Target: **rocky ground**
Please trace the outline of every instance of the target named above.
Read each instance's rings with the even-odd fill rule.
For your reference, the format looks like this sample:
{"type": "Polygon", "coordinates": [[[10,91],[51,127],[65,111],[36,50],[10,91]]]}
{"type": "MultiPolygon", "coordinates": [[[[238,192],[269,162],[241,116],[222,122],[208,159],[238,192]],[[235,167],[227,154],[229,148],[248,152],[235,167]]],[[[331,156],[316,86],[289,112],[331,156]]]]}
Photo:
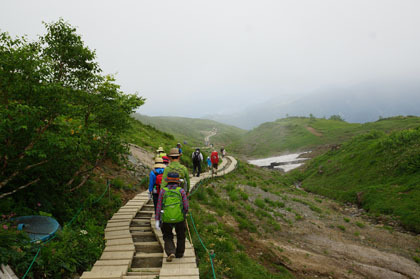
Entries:
{"type": "Polygon", "coordinates": [[[354,206],[345,206],[325,198],[305,192],[300,189],[292,189],[280,196],[262,190],[258,188],[242,185],[242,189],[249,194],[251,200],[259,197],[284,202],[286,207],[275,210],[285,217],[276,220],[281,224],[281,230],[268,237],[259,238],[258,242],[263,246],[276,247],[275,252],[285,266],[296,274],[298,278],[376,278],[380,279],[409,278],[420,278],[420,265],[413,260],[413,256],[420,252],[420,236],[405,231],[393,220],[380,220],[369,217],[361,210],[354,206]]]}

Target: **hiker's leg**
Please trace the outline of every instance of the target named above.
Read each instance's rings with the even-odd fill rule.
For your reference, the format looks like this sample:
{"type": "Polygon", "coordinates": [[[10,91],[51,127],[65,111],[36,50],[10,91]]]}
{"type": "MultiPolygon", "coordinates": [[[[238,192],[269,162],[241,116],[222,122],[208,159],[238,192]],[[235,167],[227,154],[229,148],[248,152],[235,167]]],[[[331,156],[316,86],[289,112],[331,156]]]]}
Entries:
{"type": "Polygon", "coordinates": [[[162,231],[164,243],[164,248],[167,255],[168,256],[171,254],[175,254],[175,247],[173,239],[174,236],[172,231],[173,227],[172,224],[164,223],[162,223],[161,229],[162,231]]]}
{"type": "Polygon", "coordinates": [[[193,176],[195,176],[196,171],[196,167],[197,167],[195,163],[193,163],[193,176]]]}
{"type": "Polygon", "coordinates": [[[158,199],[159,194],[157,193],[153,193],[152,196],[153,196],[154,210],[154,211],[156,215],[156,211],[158,199]]]}
{"type": "Polygon", "coordinates": [[[177,236],[177,243],[176,252],[175,254],[177,258],[179,258],[183,256],[185,251],[185,240],[186,236],[185,232],[186,228],[185,221],[183,221],[175,224],[175,228],[177,236]]]}
{"type": "Polygon", "coordinates": [[[201,163],[199,163],[198,166],[198,172],[197,176],[199,177],[201,172],[201,163]]]}

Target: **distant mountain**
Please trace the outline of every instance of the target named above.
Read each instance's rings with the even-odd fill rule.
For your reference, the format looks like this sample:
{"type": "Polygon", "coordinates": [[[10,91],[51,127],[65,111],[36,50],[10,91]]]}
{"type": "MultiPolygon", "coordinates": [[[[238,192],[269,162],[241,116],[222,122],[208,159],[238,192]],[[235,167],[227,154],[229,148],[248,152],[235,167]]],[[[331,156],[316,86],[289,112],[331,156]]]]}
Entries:
{"type": "Polygon", "coordinates": [[[220,123],[213,120],[181,117],[161,116],[152,117],[136,113],[132,115],[133,117],[145,124],[153,126],[157,129],[174,135],[178,140],[185,141],[190,145],[199,146],[204,146],[204,139],[211,131],[215,130],[217,134],[210,138],[210,143],[218,145],[226,145],[240,138],[247,131],[233,126],[220,123]]]}
{"type": "Polygon", "coordinates": [[[268,102],[251,107],[239,113],[228,115],[217,115],[209,116],[209,119],[246,129],[251,129],[262,123],[271,121],[288,116],[308,116],[312,114],[317,117],[328,117],[332,115],[339,115],[348,122],[357,123],[371,122],[377,120],[381,117],[387,117],[399,115],[413,115],[420,116],[420,84],[403,84],[399,83],[379,84],[367,83],[345,88],[338,88],[321,91],[301,97],[285,100],[273,99],[268,102]]]}

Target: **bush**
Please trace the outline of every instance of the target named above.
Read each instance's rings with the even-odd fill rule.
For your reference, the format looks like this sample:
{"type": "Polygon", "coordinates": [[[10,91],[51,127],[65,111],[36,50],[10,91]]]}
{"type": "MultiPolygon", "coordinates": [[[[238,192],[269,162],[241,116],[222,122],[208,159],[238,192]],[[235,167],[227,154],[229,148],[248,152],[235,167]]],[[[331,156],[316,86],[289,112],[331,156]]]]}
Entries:
{"type": "Polygon", "coordinates": [[[266,207],[265,202],[261,199],[257,198],[257,200],[256,198],[254,202],[255,204],[255,205],[262,209],[264,209],[266,207]]]}

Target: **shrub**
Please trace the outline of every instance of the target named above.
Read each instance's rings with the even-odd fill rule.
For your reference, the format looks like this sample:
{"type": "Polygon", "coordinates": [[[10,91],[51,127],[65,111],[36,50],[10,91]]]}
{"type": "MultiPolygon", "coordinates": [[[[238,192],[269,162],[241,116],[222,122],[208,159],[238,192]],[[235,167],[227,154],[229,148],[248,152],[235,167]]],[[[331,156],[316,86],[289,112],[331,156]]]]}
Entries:
{"type": "Polygon", "coordinates": [[[261,199],[257,198],[257,200],[256,198],[254,202],[255,204],[255,205],[262,209],[264,209],[266,207],[265,202],[261,199]]]}

